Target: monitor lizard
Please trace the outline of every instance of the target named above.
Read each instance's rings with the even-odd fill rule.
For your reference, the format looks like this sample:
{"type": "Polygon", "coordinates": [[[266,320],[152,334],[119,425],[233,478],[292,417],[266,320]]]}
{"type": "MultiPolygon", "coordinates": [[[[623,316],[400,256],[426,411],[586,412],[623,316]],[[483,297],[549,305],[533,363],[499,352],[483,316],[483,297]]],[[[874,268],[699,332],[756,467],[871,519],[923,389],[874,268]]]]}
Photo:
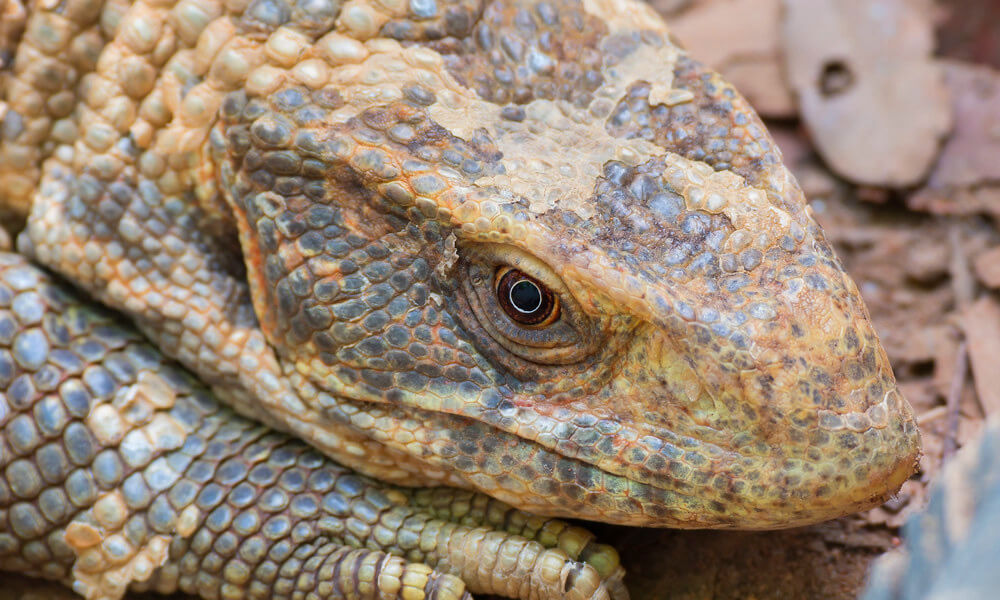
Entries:
{"type": "MultiPolygon", "coordinates": [[[[855,286],[830,248],[763,123],[732,85],[687,55],[652,8],[631,0],[299,0],[73,0],[32,3],[2,0],[0,107],[0,207],[26,222],[17,251],[131,320],[161,354],[177,361],[236,412],[306,442],[343,468],[392,486],[429,489],[447,499],[456,487],[481,493],[526,513],[653,527],[765,529],[809,524],[867,508],[888,498],[912,472],[920,449],[917,428],[855,286]]],[[[6,393],[28,393],[9,414],[37,420],[44,387],[11,387],[49,374],[51,332],[15,321],[6,393]]],[[[45,553],[37,538],[16,535],[11,506],[40,510],[41,492],[28,484],[25,494],[0,496],[10,541],[0,567],[20,569],[45,553]]],[[[593,572],[567,555],[566,570],[606,579],[619,577],[610,557],[593,572]]],[[[182,585],[214,598],[225,583],[220,570],[203,591],[195,574],[182,585]]],[[[530,576],[497,577],[528,598],[530,576]]],[[[32,466],[37,446],[5,459],[32,466]]],[[[127,397],[140,384],[108,382],[127,397]]],[[[203,526],[211,514],[195,508],[191,522],[203,526]]],[[[191,542],[172,524],[177,548],[191,542]]],[[[120,493],[118,481],[101,493],[120,493]]]]}

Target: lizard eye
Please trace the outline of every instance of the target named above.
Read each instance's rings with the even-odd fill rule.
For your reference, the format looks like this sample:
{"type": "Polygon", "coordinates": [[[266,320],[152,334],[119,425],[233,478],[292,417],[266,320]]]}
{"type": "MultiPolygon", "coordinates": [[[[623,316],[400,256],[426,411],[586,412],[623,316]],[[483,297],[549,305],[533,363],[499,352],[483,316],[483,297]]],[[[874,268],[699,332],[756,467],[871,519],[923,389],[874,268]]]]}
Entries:
{"type": "Polygon", "coordinates": [[[457,314],[478,345],[498,361],[515,370],[524,368],[524,360],[536,365],[553,364],[568,364],[584,360],[598,349],[603,338],[599,321],[586,315],[559,276],[543,262],[521,250],[497,244],[473,244],[464,247],[459,279],[463,293],[459,296],[464,302],[457,314]]]}
{"type": "Polygon", "coordinates": [[[544,327],[558,320],[560,315],[560,306],[558,297],[545,285],[519,270],[508,267],[501,267],[496,274],[496,290],[499,304],[506,314],[516,322],[529,327],[544,327]]]}

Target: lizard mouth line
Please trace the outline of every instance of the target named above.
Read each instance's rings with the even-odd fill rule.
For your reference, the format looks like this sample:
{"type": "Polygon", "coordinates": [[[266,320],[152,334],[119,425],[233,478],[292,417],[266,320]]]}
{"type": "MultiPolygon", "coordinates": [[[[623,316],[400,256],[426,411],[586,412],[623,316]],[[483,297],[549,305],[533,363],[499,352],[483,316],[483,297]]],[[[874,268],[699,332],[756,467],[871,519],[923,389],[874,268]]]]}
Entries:
{"type": "MultiPolygon", "coordinates": [[[[686,468],[680,461],[662,462],[662,469],[637,469],[637,463],[590,455],[574,444],[551,445],[524,438],[496,426],[464,416],[435,414],[409,407],[400,411],[410,418],[426,422],[430,453],[423,458],[432,462],[469,465],[462,477],[468,486],[485,491],[481,486],[483,471],[492,473],[489,494],[523,509],[543,515],[580,518],[629,525],[686,528],[719,528],[774,529],[810,524],[866,509],[884,501],[912,471],[912,460],[896,462],[872,477],[867,489],[837,481],[835,464],[806,465],[805,461],[778,456],[751,457],[736,450],[718,449],[718,453],[704,469],[686,468]],[[754,472],[781,474],[779,478],[766,483],[754,483],[745,476],[754,472]],[[509,473],[497,473],[508,467],[509,473]]],[[[646,464],[660,464],[648,455],[646,464]]],[[[628,450],[615,456],[629,456],[628,450]]]]}

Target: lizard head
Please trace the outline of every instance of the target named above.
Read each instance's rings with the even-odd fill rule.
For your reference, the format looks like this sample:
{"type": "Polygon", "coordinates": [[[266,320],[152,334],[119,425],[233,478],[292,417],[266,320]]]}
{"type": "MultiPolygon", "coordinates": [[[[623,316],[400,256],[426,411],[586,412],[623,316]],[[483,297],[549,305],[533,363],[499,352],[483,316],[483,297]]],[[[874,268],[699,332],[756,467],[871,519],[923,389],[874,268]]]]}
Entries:
{"type": "Polygon", "coordinates": [[[893,494],[912,471],[920,447],[914,418],[900,392],[858,292],[808,212],[805,201],[759,118],[733,88],[674,46],[659,18],[640,5],[605,2],[489,5],[476,21],[466,18],[432,43],[416,44],[407,20],[385,23],[382,38],[364,44],[335,33],[315,41],[292,66],[271,69],[225,99],[213,140],[228,199],[235,213],[258,318],[290,377],[331,419],[414,459],[422,468],[414,477],[473,487],[529,511],[628,524],[685,527],[771,528],[816,522],[873,506],[893,494]]]}

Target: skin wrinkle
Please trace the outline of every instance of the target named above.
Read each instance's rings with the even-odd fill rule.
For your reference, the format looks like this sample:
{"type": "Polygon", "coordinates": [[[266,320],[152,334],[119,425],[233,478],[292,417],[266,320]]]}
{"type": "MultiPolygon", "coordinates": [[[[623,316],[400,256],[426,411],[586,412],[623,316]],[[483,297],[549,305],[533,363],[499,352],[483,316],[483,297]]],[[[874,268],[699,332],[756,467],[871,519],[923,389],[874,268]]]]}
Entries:
{"type": "Polygon", "coordinates": [[[892,493],[911,471],[919,449],[916,429],[856,290],[805,209],[805,200],[756,114],[730,86],[675,46],[659,18],[629,1],[441,3],[433,16],[414,6],[348,3],[322,20],[217,6],[198,36],[182,36],[166,61],[125,33],[162,14],[140,2],[130,11],[121,34],[110,40],[79,116],[81,130],[94,131],[42,166],[43,176],[21,248],[133,318],[163,351],[184,363],[237,409],[302,438],[350,468],[395,483],[470,487],[539,513],[651,526],[769,528],[814,522],[870,506],[892,493]],[[570,364],[545,364],[520,357],[478,321],[482,317],[463,295],[468,261],[511,257],[486,246],[510,248],[532,257],[580,306],[583,333],[597,330],[608,340],[570,364]],[[127,95],[112,56],[157,66],[144,98],[113,111],[106,104],[127,95]]]}

